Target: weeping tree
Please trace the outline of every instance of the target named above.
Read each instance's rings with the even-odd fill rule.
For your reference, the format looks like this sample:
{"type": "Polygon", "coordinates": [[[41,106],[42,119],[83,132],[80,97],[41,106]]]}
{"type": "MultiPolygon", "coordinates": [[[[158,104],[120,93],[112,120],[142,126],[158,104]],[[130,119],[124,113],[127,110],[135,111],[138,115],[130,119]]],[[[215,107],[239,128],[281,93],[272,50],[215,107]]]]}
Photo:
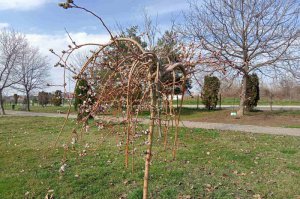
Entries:
{"type": "MultiPolygon", "coordinates": [[[[177,61],[168,60],[163,62],[159,54],[155,52],[146,50],[140,42],[129,36],[124,38],[119,36],[114,36],[100,17],[88,10],[68,0],[68,1],[59,5],[65,9],[74,8],[86,11],[97,18],[111,36],[111,40],[105,44],[94,43],[82,44],[77,44],[69,34],[69,37],[72,42],[62,54],[58,54],[51,50],[52,53],[58,57],[59,61],[56,65],[60,65],[66,69],[70,70],[69,58],[75,51],[87,46],[96,48],[79,70],[79,72],[74,74],[76,80],[75,99],[78,98],[77,108],[79,112],[86,113],[83,117],[79,118],[71,134],[77,135],[77,128],[82,133],[84,129],[87,130],[90,125],[94,125],[101,129],[105,129],[105,134],[115,136],[121,139],[124,147],[125,157],[125,167],[128,168],[129,164],[129,156],[132,155],[132,172],[134,169],[135,151],[134,144],[139,138],[141,134],[138,130],[145,127],[137,122],[140,112],[145,109],[150,112],[150,116],[148,128],[144,132],[142,136],[146,136],[144,144],[145,163],[144,175],[143,196],[144,199],[148,199],[148,186],[152,156],[156,154],[152,150],[153,142],[159,142],[154,136],[154,130],[159,118],[167,118],[164,125],[166,132],[170,129],[174,130],[173,146],[171,146],[173,159],[175,159],[177,150],[179,146],[179,126],[181,105],[184,102],[182,97],[179,109],[176,113],[173,106],[168,106],[171,100],[162,96],[162,108],[164,115],[159,115],[158,104],[159,95],[165,95],[169,92],[173,93],[176,86],[180,89],[183,96],[187,86],[186,82],[190,69],[201,61],[198,56],[195,56],[195,48],[188,46],[184,50],[183,46],[177,61]],[[103,108],[105,112],[113,111],[115,116],[108,116],[104,114],[99,114],[99,108],[103,108]],[[87,126],[88,117],[96,115],[97,120],[87,126]],[[92,71],[107,71],[101,74],[101,78],[96,78],[97,74],[92,71]],[[85,98],[90,95],[96,100],[85,98]],[[117,102],[119,102],[117,107],[113,105],[117,102]]],[[[68,146],[74,142],[68,142],[64,148],[65,153],[68,151],[68,146]]],[[[56,140],[55,145],[64,129],[63,126],[56,140]]],[[[66,155],[62,162],[62,168],[66,163],[66,155]]],[[[102,141],[107,136],[101,136],[102,141]]],[[[64,125],[66,124],[68,117],[67,115],[64,125]]]]}
{"type": "Polygon", "coordinates": [[[274,76],[285,71],[291,71],[290,63],[299,60],[299,45],[297,48],[297,41],[300,37],[299,30],[299,14],[300,2],[297,0],[245,0],[241,1],[231,0],[205,0],[199,4],[192,2],[190,5],[190,10],[185,14],[186,20],[186,25],[182,32],[190,38],[199,42],[203,47],[207,51],[218,55],[218,58],[224,62],[223,67],[227,73],[232,73],[232,77],[242,76],[242,83],[240,99],[240,107],[238,113],[239,117],[244,114],[247,90],[247,86],[248,76],[254,72],[260,72],[265,75],[274,76]]]}

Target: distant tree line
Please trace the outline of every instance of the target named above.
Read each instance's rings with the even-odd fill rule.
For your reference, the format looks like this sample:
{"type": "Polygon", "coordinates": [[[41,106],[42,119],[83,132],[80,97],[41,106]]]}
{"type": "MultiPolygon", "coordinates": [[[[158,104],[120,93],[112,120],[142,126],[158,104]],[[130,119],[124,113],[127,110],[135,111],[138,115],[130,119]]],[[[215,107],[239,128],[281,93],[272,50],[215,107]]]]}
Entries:
{"type": "MultiPolygon", "coordinates": [[[[26,104],[26,110],[30,112],[30,95],[34,90],[41,89],[47,84],[45,82],[47,79],[49,69],[49,65],[47,61],[46,57],[42,56],[38,49],[31,46],[24,35],[12,29],[1,29],[0,32],[0,99],[0,115],[5,114],[4,105],[4,99],[3,92],[8,88],[16,90],[25,94],[25,98],[23,102],[26,104]]],[[[14,95],[14,101],[16,105],[18,102],[18,95],[14,95]]]]}

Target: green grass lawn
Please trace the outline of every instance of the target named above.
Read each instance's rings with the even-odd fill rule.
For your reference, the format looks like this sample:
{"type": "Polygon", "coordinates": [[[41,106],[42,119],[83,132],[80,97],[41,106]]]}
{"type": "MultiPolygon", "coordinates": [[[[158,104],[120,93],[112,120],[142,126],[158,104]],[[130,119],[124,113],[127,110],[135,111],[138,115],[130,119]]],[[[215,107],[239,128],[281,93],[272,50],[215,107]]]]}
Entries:
{"type": "MultiPolygon", "coordinates": [[[[75,150],[70,150],[66,153],[67,165],[64,175],[59,174],[59,170],[63,156],[63,143],[69,144],[70,138],[70,133],[76,122],[70,119],[56,147],[49,149],[57,136],[62,119],[58,118],[32,117],[0,117],[0,198],[24,198],[25,194],[27,198],[44,198],[49,190],[57,198],[118,198],[122,196],[126,198],[140,198],[142,192],[144,145],[139,146],[146,138],[145,134],[134,142],[136,149],[134,160],[134,173],[130,166],[129,170],[124,168],[124,147],[117,147],[116,143],[122,139],[121,135],[117,137],[111,134],[107,134],[105,129],[100,131],[92,127],[89,133],[85,134],[81,143],[77,145],[75,150]],[[87,155],[83,157],[78,155],[83,149],[88,142],[87,155]]],[[[180,141],[177,159],[172,162],[170,146],[166,152],[162,149],[163,141],[155,139],[149,189],[151,198],[178,198],[186,196],[197,198],[297,198],[300,194],[300,137],[263,135],[195,129],[185,129],[181,128],[180,141]]],[[[172,143],[174,135],[170,133],[168,142],[172,143]]]]}
{"type": "MultiPolygon", "coordinates": [[[[40,106],[36,104],[34,106],[30,106],[32,112],[38,112],[53,113],[57,113],[57,111],[60,111],[66,113],[68,110],[69,106],[55,106],[49,105],[45,107],[40,106]]],[[[287,100],[274,100],[272,105],[279,105],[286,106],[291,105],[289,106],[295,105],[299,105],[300,107],[300,101],[292,100],[293,101],[287,100]]],[[[239,104],[239,98],[222,98],[222,105],[234,105],[238,106],[239,104]]],[[[183,104],[186,105],[197,105],[197,98],[195,97],[196,98],[187,97],[186,99],[185,97],[183,104]]],[[[258,103],[258,105],[269,105],[269,103],[268,99],[261,99],[258,103]]],[[[16,105],[15,110],[19,111],[22,110],[22,106],[23,105],[20,104],[16,105]]],[[[7,110],[12,110],[12,109],[11,105],[7,104],[5,106],[6,111],[7,110]]],[[[71,108],[71,112],[74,113],[75,111],[73,105],[71,108]]],[[[175,99],[172,104],[176,105],[177,101],[175,99]]],[[[200,97],[199,104],[200,105],[202,105],[201,99],[200,97]]],[[[219,106],[219,102],[217,106],[218,108],[219,106]]],[[[68,103],[65,104],[68,105],[68,103]]]]}
{"type": "Polygon", "coordinates": [[[300,125],[286,125],[288,126],[284,126],[287,128],[300,128],[300,125]]]}
{"type": "MultiPolygon", "coordinates": [[[[271,104],[276,105],[287,106],[300,105],[300,101],[298,100],[273,100],[273,103],[271,104]]],[[[223,105],[239,105],[239,98],[222,98],[221,103],[223,105]]],[[[183,104],[188,105],[196,105],[197,103],[197,99],[196,97],[192,98],[190,97],[186,97],[183,103],[183,104]]],[[[269,105],[270,103],[268,99],[261,99],[260,101],[259,99],[258,105],[269,105]]],[[[202,102],[200,97],[199,101],[199,105],[202,105],[202,102]]],[[[175,100],[172,102],[175,104],[178,102],[175,100]]],[[[218,105],[219,107],[219,103],[218,101],[218,105]]]]}

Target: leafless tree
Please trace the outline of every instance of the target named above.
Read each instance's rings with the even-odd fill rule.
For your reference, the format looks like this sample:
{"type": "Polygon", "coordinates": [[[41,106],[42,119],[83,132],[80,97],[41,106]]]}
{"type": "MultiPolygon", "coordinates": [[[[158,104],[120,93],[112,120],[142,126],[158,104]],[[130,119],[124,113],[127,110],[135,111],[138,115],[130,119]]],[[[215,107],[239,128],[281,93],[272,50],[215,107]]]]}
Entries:
{"type": "Polygon", "coordinates": [[[3,29],[1,30],[0,31],[0,114],[5,114],[3,102],[3,95],[4,89],[5,89],[14,85],[21,81],[21,79],[19,75],[19,69],[21,57],[23,51],[27,44],[25,37],[21,34],[11,29],[3,29]]]}
{"type": "Polygon", "coordinates": [[[155,20],[152,19],[152,18],[147,12],[145,9],[144,14],[144,41],[146,41],[148,48],[148,49],[153,51],[156,45],[157,39],[157,34],[159,31],[157,19],[157,15],[155,20]]]}
{"type": "MultiPolygon", "coordinates": [[[[199,48],[192,43],[187,45],[184,43],[174,44],[174,49],[168,49],[168,53],[159,53],[147,50],[142,40],[137,34],[137,26],[125,31],[132,34],[122,34],[114,37],[103,21],[101,17],[83,7],[79,6],[71,0],[58,4],[65,9],[73,8],[83,10],[91,14],[96,17],[111,36],[111,41],[105,44],[95,43],[76,44],[69,34],[69,37],[72,42],[62,54],[57,54],[53,49],[49,49],[59,60],[56,66],[60,66],[65,69],[73,71],[73,66],[70,66],[69,60],[72,54],[84,47],[90,46],[97,48],[80,69],[79,73],[75,74],[76,84],[81,91],[86,94],[86,98],[79,107],[79,112],[83,116],[77,120],[77,124],[80,125],[80,138],[83,134],[83,130],[88,130],[88,118],[96,116],[98,121],[93,124],[100,129],[106,128],[106,131],[122,137],[125,148],[125,165],[127,169],[129,165],[129,156],[132,155],[132,171],[134,171],[135,151],[134,142],[138,137],[138,118],[140,111],[147,110],[150,112],[149,128],[145,131],[144,135],[148,136],[147,140],[144,144],[146,144],[143,195],[144,199],[148,199],[148,186],[150,171],[151,159],[154,154],[152,149],[153,143],[156,139],[154,137],[154,128],[158,125],[163,127],[164,137],[164,148],[167,149],[168,132],[172,128],[174,132],[172,151],[172,157],[176,160],[176,153],[179,146],[179,127],[180,115],[184,97],[185,90],[188,88],[187,83],[188,77],[196,64],[209,63],[216,66],[220,65],[211,57],[205,59],[197,54],[199,48]],[[114,127],[107,123],[107,117],[102,113],[114,111],[112,119],[117,119],[114,124],[125,130],[119,134],[114,127]],[[180,90],[175,92],[182,95],[181,100],[176,112],[172,103],[175,90],[180,90]],[[169,57],[169,54],[173,54],[175,49],[178,54],[175,59],[169,59],[163,61],[161,55],[169,57]],[[104,71],[103,75],[92,71],[104,71]],[[157,109],[161,105],[161,109],[157,109]]],[[[60,136],[63,131],[70,112],[70,106],[68,114],[59,134],[53,146],[56,146],[60,136]]],[[[173,40],[173,34],[169,34],[171,38],[168,37],[168,41],[161,43],[166,44],[173,40]]],[[[66,158],[64,157],[62,166],[65,165],[66,158]]],[[[78,135],[75,128],[72,133],[78,135]]],[[[69,150],[65,147],[66,152],[69,150]]]]}
{"type": "Polygon", "coordinates": [[[32,48],[34,47],[27,46],[26,48],[21,55],[20,70],[19,75],[21,79],[22,80],[18,82],[16,89],[20,91],[25,93],[26,97],[26,110],[30,112],[30,93],[35,90],[44,88],[46,85],[47,78],[49,73],[49,65],[46,57],[42,56],[37,48],[32,48]]]}
{"type": "Polygon", "coordinates": [[[190,3],[190,11],[186,13],[186,27],[183,32],[192,39],[195,39],[203,45],[204,49],[211,53],[218,54],[218,57],[224,61],[224,69],[228,72],[233,72],[237,76],[242,76],[242,84],[240,106],[238,113],[240,116],[244,114],[244,106],[246,90],[246,84],[249,74],[253,72],[260,72],[266,75],[270,75],[276,70],[289,70],[291,67],[284,67],[286,62],[299,60],[299,55],[295,52],[300,50],[294,45],[300,37],[299,26],[299,18],[300,2],[296,0],[205,0],[201,6],[196,3],[190,3]]]}

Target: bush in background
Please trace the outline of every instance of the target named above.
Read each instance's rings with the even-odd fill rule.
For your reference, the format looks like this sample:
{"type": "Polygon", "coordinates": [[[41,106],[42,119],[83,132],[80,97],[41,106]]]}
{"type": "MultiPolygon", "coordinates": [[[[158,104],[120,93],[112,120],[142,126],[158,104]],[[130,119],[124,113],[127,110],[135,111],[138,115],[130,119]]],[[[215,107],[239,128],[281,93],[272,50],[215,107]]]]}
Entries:
{"type": "Polygon", "coordinates": [[[51,101],[54,106],[61,106],[62,104],[63,97],[62,96],[62,91],[60,90],[56,90],[53,96],[52,97],[51,101]]]}
{"type": "Polygon", "coordinates": [[[218,95],[220,87],[220,81],[217,77],[213,76],[205,76],[203,89],[201,94],[202,102],[208,110],[210,110],[215,109],[218,102],[218,95]]]}
{"type": "Polygon", "coordinates": [[[254,109],[257,105],[259,100],[260,100],[260,96],[259,91],[260,93],[259,86],[259,79],[256,73],[249,75],[247,83],[246,98],[245,105],[247,110],[250,111],[254,109]]]}

